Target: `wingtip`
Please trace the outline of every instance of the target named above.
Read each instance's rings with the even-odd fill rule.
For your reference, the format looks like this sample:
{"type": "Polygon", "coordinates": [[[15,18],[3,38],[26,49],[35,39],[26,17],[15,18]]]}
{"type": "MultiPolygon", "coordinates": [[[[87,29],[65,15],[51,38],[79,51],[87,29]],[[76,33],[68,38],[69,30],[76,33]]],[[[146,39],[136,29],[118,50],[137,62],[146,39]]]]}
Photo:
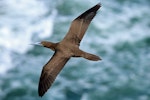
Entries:
{"type": "Polygon", "coordinates": [[[45,92],[40,90],[39,92],[38,90],[38,94],[40,98],[41,97],[43,96],[45,92]]]}
{"type": "Polygon", "coordinates": [[[101,3],[99,2],[97,5],[101,7],[101,3]]]}
{"type": "Polygon", "coordinates": [[[46,87],[44,83],[44,85],[40,83],[39,82],[38,93],[39,97],[41,97],[46,93],[49,88],[46,87]]]}
{"type": "Polygon", "coordinates": [[[97,10],[101,7],[101,3],[100,2],[93,7],[91,9],[96,11],[97,13],[97,10]]]}
{"type": "Polygon", "coordinates": [[[38,91],[39,98],[40,97],[42,97],[43,96],[45,92],[41,91],[38,91]]]}
{"type": "Polygon", "coordinates": [[[98,10],[101,6],[101,3],[99,1],[99,3],[95,5],[98,10]]]}
{"type": "Polygon", "coordinates": [[[43,74],[43,77],[41,77],[39,82],[39,86],[38,86],[38,93],[41,98],[48,90],[51,86],[55,79],[54,78],[52,75],[49,75],[49,76],[47,74],[43,74]],[[46,75],[46,76],[45,75],[46,75]],[[47,77],[48,76],[48,77],[47,77]]]}
{"type": "Polygon", "coordinates": [[[42,98],[44,94],[39,94],[39,98],[40,96],[42,98]]]}
{"type": "Polygon", "coordinates": [[[44,96],[39,94],[39,97],[43,98],[42,97],[44,96]]]}

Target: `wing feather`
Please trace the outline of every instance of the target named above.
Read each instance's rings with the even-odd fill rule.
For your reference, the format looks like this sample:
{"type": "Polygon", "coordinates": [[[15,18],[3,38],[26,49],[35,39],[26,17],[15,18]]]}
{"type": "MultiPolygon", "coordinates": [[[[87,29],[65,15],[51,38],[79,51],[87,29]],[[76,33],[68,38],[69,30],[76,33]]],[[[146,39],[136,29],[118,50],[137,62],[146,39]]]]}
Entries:
{"type": "Polygon", "coordinates": [[[82,40],[83,37],[90,23],[96,14],[98,9],[99,9],[101,5],[100,4],[99,2],[98,4],[86,11],[79,16],[75,19],[72,21],[70,28],[67,34],[64,39],[65,40],[69,40],[71,42],[79,45],[81,40],[82,40]]]}
{"type": "Polygon", "coordinates": [[[41,95],[41,98],[50,87],[61,70],[69,59],[69,57],[66,57],[62,56],[62,54],[58,52],[56,52],[53,56],[43,68],[40,79],[39,84],[38,91],[40,97],[41,95]]]}

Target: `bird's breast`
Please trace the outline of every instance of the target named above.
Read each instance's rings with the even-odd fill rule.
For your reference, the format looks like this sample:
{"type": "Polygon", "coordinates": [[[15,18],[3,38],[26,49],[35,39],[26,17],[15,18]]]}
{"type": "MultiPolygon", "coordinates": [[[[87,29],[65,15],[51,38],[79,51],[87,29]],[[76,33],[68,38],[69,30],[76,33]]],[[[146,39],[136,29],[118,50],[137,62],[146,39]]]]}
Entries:
{"type": "Polygon", "coordinates": [[[61,52],[64,56],[70,56],[70,57],[74,55],[74,51],[79,48],[73,44],[69,43],[65,43],[64,45],[64,43],[60,43],[57,47],[57,51],[61,52]]]}

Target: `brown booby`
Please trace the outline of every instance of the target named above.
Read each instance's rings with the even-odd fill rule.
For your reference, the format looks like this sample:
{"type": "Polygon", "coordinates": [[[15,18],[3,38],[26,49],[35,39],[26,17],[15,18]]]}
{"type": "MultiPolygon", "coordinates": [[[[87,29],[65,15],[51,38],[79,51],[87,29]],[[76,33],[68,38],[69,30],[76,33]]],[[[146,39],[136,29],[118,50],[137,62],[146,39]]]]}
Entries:
{"type": "Polygon", "coordinates": [[[40,97],[41,95],[41,98],[50,87],[56,78],[59,73],[67,62],[71,57],[81,57],[85,58],[89,60],[96,61],[101,60],[101,58],[93,54],[88,53],[79,49],[80,43],[90,23],[96,14],[98,10],[101,6],[99,2],[98,4],[91,8],[86,11],[79,16],[75,19],[72,22],[69,30],[66,36],[65,36],[63,40],[57,43],[47,42],[49,41],[43,41],[38,44],[44,47],[48,48],[54,51],[55,52],[54,54],[48,62],[44,65],[39,82],[38,93],[40,97]]]}

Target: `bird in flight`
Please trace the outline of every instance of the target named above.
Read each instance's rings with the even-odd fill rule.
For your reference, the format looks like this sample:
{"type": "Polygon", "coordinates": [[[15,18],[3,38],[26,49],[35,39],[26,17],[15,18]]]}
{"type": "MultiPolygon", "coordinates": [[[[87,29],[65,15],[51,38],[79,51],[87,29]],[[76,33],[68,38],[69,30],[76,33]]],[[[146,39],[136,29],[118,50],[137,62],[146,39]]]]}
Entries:
{"type": "Polygon", "coordinates": [[[71,57],[82,57],[89,60],[96,61],[101,60],[101,58],[93,54],[88,53],[79,49],[80,43],[90,23],[96,14],[98,10],[101,6],[101,5],[99,2],[98,4],[91,8],[86,11],[72,21],[70,28],[68,32],[62,41],[58,42],[59,43],[54,43],[46,41],[43,41],[34,45],[39,45],[50,49],[54,51],[54,54],[49,61],[45,64],[41,73],[40,80],[39,79],[38,93],[40,97],[41,95],[41,98],[50,87],[56,78],[59,73],[67,62],[71,57]]]}

